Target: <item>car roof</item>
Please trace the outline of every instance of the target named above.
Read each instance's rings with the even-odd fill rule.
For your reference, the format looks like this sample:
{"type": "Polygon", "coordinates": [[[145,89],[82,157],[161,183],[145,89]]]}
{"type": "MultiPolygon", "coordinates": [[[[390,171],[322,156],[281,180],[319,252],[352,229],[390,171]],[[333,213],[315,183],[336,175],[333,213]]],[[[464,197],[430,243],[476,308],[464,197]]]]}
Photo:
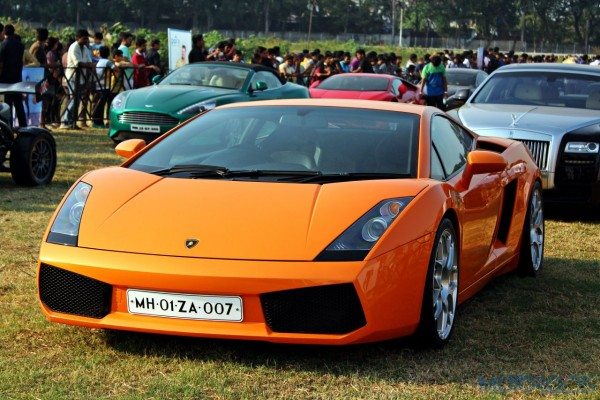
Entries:
{"type": "Polygon", "coordinates": [[[504,66],[494,71],[494,74],[506,72],[520,71],[557,72],[570,73],[568,72],[581,73],[585,73],[595,75],[600,75],[600,68],[594,66],[575,64],[551,63],[536,63],[532,64],[512,64],[504,66]]]}
{"type": "Polygon", "coordinates": [[[230,108],[261,107],[286,106],[302,106],[325,107],[350,108],[400,112],[415,114],[423,117],[440,111],[436,108],[417,105],[400,103],[366,100],[330,99],[314,99],[293,99],[271,100],[247,102],[233,103],[218,107],[219,109],[230,108]]]}
{"type": "Polygon", "coordinates": [[[362,73],[345,73],[341,74],[336,74],[328,78],[336,77],[343,78],[357,77],[374,78],[375,78],[391,80],[396,79],[400,79],[398,76],[386,74],[363,73],[362,73]]]}

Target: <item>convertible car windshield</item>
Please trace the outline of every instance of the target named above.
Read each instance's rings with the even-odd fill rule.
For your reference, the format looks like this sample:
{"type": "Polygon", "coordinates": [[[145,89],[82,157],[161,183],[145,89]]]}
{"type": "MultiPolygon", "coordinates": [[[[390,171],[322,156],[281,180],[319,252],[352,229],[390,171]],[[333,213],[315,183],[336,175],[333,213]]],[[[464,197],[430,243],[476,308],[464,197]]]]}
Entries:
{"type": "Polygon", "coordinates": [[[130,168],[160,175],[187,178],[244,178],[277,180],[294,179],[316,182],[327,177],[337,176],[340,180],[416,177],[419,115],[387,111],[348,108],[294,106],[272,106],[268,107],[248,107],[213,110],[185,125],[157,144],[133,163],[130,168]]]}
{"type": "Polygon", "coordinates": [[[318,87],[319,89],[332,90],[363,91],[386,91],[389,84],[389,79],[386,78],[355,76],[348,75],[339,75],[330,77],[321,83],[318,87]]]}
{"type": "Polygon", "coordinates": [[[159,85],[181,85],[204,86],[240,90],[247,78],[250,70],[246,69],[216,65],[190,64],[175,70],[161,81],[159,85]]]}
{"type": "Polygon", "coordinates": [[[570,74],[541,71],[498,73],[488,80],[471,102],[481,104],[507,104],[578,108],[598,109],[597,101],[593,101],[595,93],[600,93],[600,76],[577,74],[570,74]]]}

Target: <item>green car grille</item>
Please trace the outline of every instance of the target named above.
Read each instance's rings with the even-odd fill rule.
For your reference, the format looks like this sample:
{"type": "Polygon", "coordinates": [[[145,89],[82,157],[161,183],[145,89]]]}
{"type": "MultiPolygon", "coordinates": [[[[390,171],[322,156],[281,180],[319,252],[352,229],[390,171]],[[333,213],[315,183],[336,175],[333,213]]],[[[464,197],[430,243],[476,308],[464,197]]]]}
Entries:
{"type": "Polygon", "coordinates": [[[179,123],[178,119],[166,114],[155,113],[151,112],[126,112],[118,116],[118,120],[122,123],[137,124],[167,125],[175,125],[179,123]]]}

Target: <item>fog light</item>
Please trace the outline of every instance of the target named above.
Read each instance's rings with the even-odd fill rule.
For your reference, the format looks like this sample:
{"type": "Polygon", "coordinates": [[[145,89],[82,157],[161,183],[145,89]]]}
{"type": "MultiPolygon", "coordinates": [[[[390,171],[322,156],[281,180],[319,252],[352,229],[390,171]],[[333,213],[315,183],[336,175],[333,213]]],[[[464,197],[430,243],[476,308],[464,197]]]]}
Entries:
{"type": "Polygon", "coordinates": [[[598,143],[594,142],[568,142],[565,148],[565,153],[591,154],[595,154],[599,152],[600,147],[598,143]]]}

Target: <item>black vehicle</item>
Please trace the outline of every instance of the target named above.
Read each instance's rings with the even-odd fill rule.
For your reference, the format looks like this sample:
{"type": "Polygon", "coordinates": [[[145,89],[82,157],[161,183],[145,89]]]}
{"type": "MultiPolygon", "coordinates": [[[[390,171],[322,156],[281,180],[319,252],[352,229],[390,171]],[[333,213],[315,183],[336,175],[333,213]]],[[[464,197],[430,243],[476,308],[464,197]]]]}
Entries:
{"type": "MultiPolygon", "coordinates": [[[[54,175],[57,161],[55,140],[48,130],[37,127],[12,128],[11,121],[11,109],[7,104],[0,102],[0,172],[10,172],[13,180],[17,185],[31,186],[44,185],[50,183],[54,175]]],[[[0,84],[0,94],[13,93],[35,94],[35,84],[30,82],[23,82],[15,84],[0,84]]]]}
{"type": "Polygon", "coordinates": [[[446,70],[446,77],[448,85],[448,97],[446,100],[446,110],[451,110],[459,107],[463,105],[478,86],[487,78],[488,74],[484,71],[475,69],[457,68],[451,68],[446,70]]]}

